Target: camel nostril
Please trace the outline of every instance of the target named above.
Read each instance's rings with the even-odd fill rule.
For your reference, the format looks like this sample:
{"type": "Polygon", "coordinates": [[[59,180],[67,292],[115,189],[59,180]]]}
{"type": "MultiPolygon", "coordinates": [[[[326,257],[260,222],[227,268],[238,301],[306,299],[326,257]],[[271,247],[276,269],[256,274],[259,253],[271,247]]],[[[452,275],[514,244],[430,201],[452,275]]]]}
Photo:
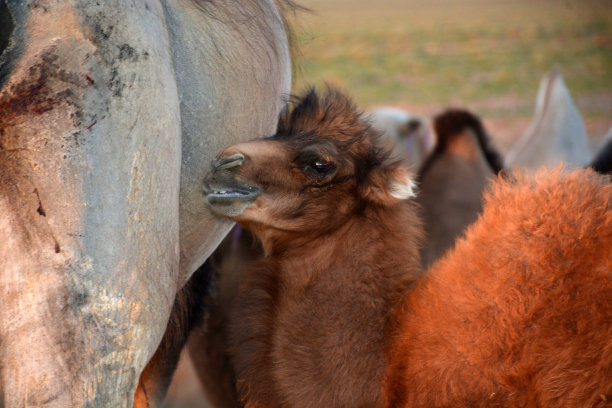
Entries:
{"type": "Polygon", "coordinates": [[[213,161],[212,166],[214,171],[218,170],[227,169],[240,166],[244,161],[244,155],[238,153],[227,157],[223,157],[219,159],[213,161]]]}

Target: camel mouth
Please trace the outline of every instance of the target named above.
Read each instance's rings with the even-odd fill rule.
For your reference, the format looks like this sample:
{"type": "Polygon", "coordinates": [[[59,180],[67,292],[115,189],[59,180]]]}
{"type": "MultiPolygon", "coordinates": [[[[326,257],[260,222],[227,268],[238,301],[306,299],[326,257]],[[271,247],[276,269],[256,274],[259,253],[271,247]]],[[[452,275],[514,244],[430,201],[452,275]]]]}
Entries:
{"type": "Polygon", "coordinates": [[[260,196],[262,192],[260,188],[256,186],[248,184],[236,185],[230,185],[220,184],[210,181],[204,183],[204,193],[206,202],[213,211],[223,216],[230,217],[234,217],[239,215],[252,203],[260,196]]]}
{"type": "Polygon", "coordinates": [[[224,204],[228,202],[239,201],[243,202],[246,201],[253,201],[261,194],[261,190],[258,187],[251,185],[231,186],[219,185],[211,183],[204,183],[204,191],[207,201],[212,204],[217,203],[224,204]]]}
{"type": "Polygon", "coordinates": [[[222,202],[233,201],[237,200],[242,201],[252,201],[262,193],[258,190],[252,189],[251,190],[223,187],[215,187],[205,193],[208,201],[212,203],[215,202],[222,202]]]}

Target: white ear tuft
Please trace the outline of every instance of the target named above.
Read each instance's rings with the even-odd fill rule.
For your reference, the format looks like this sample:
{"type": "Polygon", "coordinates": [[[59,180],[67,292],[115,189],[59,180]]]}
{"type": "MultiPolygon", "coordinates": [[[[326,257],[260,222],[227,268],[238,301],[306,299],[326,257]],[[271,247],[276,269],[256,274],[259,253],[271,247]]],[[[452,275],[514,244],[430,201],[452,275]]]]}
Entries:
{"type": "Polygon", "coordinates": [[[402,175],[394,180],[391,184],[389,190],[389,194],[393,197],[402,200],[411,198],[416,197],[416,184],[407,172],[404,171],[402,175]]]}

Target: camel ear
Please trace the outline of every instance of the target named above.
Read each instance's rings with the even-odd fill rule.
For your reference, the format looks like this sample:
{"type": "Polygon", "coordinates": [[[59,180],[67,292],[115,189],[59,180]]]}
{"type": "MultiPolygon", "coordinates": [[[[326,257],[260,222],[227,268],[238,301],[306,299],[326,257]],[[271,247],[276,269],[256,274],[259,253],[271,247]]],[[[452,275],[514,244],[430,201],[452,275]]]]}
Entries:
{"type": "Polygon", "coordinates": [[[369,176],[364,189],[364,198],[382,205],[391,205],[400,201],[416,197],[416,184],[410,171],[403,164],[390,169],[386,169],[378,168],[373,170],[369,176]]]}

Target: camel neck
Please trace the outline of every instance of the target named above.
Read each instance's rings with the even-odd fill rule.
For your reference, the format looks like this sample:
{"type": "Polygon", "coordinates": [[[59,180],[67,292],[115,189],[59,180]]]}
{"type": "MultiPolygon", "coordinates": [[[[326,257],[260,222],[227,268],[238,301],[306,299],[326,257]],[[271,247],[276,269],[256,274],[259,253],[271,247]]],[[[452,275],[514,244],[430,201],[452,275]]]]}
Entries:
{"type": "Polygon", "coordinates": [[[392,208],[376,209],[367,209],[360,214],[351,218],[337,228],[320,234],[305,234],[294,238],[290,244],[276,251],[274,247],[266,256],[280,266],[283,275],[295,285],[300,286],[307,285],[323,273],[341,275],[355,273],[355,268],[365,268],[377,270],[383,275],[396,276],[404,282],[406,276],[416,279],[422,272],[418,249],[418,244],[422,238],[421,224],[416,215],[415,206],[411,203],[400,203],[392,208]]]}

